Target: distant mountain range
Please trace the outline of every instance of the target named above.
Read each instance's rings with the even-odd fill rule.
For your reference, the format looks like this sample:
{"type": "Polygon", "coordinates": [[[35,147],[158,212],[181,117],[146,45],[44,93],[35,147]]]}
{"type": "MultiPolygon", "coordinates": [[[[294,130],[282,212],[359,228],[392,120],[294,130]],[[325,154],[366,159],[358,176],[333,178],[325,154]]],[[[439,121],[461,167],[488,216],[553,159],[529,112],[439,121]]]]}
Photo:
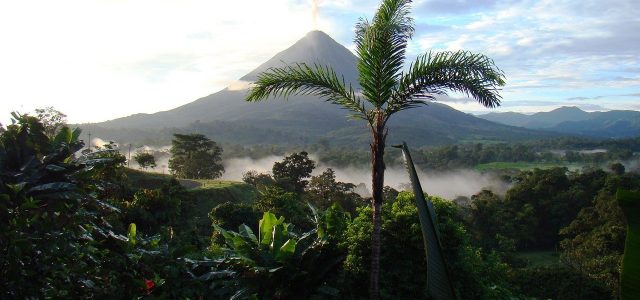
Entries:
{"type": "Polygon", "coordinates": [[[640,136],[640,112],[627,110],[615,110],[604,112],[586,112],[576,107],[563,107],[547,112],[541,112],[529,115],[525,114],[512,112],[496,113],[490,113],[477,116],[483,119],[502,124],[532,129],[536,129],[581,136],[601,138],[624,138],[640,136]]]}
{"type": "MultiPolygon", "coordinates": [[[[258,103],[247,103],[244,99],[248,90],[231,87],[171,110],[150,114],[137,114],[100,123],[79,125],[85,132],[91,132],[92,136],[124,143],[145,144],[166,144],[170,142],[172,133],[197,132],[202,133],[219,142],[239,144],[266,144],[305,145],[320,141],[336,146],[369,144],[369,132],[363,121],[348,120],[346,111],[313,97],[291,97],[288,101],[273,99],[258,103]]],[[[388,144],[406,141],[412,146],[435,145],[472,141],[511,141],[552,137],[560,134],[500,124],[467,114],[440,103],[431,103],[427,106],[397,113],[389,122],[388,144]]],[[[346,48],[321,31],[312,31],[293,45],[275,56],[241,78],[238,86],[253,81],[260,72],[289,63],[332,65],[337,74],[344,76],[345,81],[357,87],[356,57],[346,48]]]]}

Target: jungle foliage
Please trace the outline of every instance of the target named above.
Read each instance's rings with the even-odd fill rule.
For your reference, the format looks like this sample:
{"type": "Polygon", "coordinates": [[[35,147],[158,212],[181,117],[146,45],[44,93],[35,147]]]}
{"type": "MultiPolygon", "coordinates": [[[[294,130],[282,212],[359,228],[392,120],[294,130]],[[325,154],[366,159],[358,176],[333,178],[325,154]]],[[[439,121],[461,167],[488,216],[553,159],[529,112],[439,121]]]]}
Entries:
{"type": "MultiPolygon", "coordinates": [[[[125,171],[125,159],[113,143],[85,151],[78,131],[62,125],[49,137],[38,117],[14,114],[14,124],[4,127],[0,134],[0,245],[1,298],[109,298],[117,295],[122,298],[203,299],[293,299],[301,296],[311,299],[367,299],[372,223],[368,200],[355,193],[353,184],[338,181],[332,169],[314,173],[315,163],[291,164],[280,178],[297,178],[284,185],[271,174],[252,172],[245,177],[249,184],[204,183],[189,190],[173,179],[139,171],[125,171]],[[288,174],[318,174],[313,176],[292,176],[288,174]],[[302,190],[297,182],[308,181],[302,190]]],[[[436,211],[444,253],[457,296],[462,299],[610,299],[620,297],[620,272],[628,223],[615,197],[618,189],[637,191],[640,187],[640,174],[623,169],[570,171],[564,168],[524,170],[510,177],[512,185],[504,196],[485,189],[465,201],[451,201],[431,196],[436,211]],[[522,260],[520,253],[533,250],[555,253],[556,261],[534,265],[522,260]]],[[[426,299],[426,265],[418,217],[412,194],[385,187],[382,209],[381,298],[426,299]]],[[[296,160],[286,156],[277,166],[296,160]]]]}

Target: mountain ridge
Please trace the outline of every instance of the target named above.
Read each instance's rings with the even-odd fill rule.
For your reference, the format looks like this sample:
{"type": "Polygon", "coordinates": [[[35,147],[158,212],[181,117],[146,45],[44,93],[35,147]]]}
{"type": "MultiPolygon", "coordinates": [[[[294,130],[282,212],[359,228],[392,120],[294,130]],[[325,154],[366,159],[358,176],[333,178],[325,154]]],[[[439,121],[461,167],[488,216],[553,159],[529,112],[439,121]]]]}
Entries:
{"type": "Polygon", "coordinates": [[[564,106],[548,112],[540,112],[529,115],[513,112],[503,112],[505,113],[494,112],[477,116],[490,121],[507,125],[521,127],[531,129],[538,129],[566,134],[599,138],[624,138],[640,136],[640,112],[631,110],[615,110],[599,112],[586,112],[574,106],[564,106]]]}
{"type": "MultiPolygon", "coordinates": [[[[85,127],[92,127],[93,133],[114,140],[132,140],[124,132],[144,131],[154,136],[159,132],[165,132],[165,136],[175,132],[191,129],[209,135],[212,139],[233,142],[233,137],[243,135],[254,136],[252,131],[263,132],[266,136],[258,136],[256,140],[242,139],[247,144],[268,142],[268,134],[274,136],[274,142],[283,142],[280,135],[289,135],[298,143],[312,143],[322,139],[329,139],[337,145],[347,145],[354,141],[360,144],[368,144],[370,134],[364,123],[350,121],[345,110],[310,96],[291,96],[289,101],[273,100],[251,103],[244,101],[248,90],[227,88],[170,110],[149,114],[138,114],[94,124],[85,124],[85,127]]],[[[498,124],[456,110],[443,104],[433,102],[426,106],[403,112],[391,118],[389,123],[390,133],[388,142],[412,141],[415,146],[482,140],[502,141],[557,136],[553,134],[498,124]]],[[[338,76],[344,76],[345,81],[357,87],[357,56],[323,32],[312,31],[288,48],[280,52],[239,79],[249,81],[256,78],[257,74],[272,67],[281,67],[285,64],[300,63],[325,65],[331,63],[338,76]]]]}

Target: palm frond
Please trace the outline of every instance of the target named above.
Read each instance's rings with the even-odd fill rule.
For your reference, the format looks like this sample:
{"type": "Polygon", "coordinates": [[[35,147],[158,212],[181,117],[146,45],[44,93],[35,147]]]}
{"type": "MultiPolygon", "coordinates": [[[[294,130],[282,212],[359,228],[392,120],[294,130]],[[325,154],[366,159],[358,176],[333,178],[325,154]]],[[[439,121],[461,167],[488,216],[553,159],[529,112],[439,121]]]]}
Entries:
{"type": "Polygon", "coordinates": [[[345,83],[344,78],[339,79],[333,69],[327,66],[320,66],[316,64],[312,67],[302,63],[298,63],[294,65],[289,65],[282,68],[271,68],[265,72],[261,73],[251,87],[246,98],[247,101],[254,102],[264,100],[270,97],[282,97],[286,99],[292,95],[314,95],[324,99],[325,101],[342,106],[342,108],[347,109],[353,112],[352,117],[360,118],[368,120],[364,103],[359,96],[357,96],[351,85],[345,83]]]}
{"type": "Polygon", "coordinates": [[[392,98],[385,109],[388,114],[425,104],[427,100],[435,100],[435,95],[444,94],[448,91],[460,92],[476,100],[486,107],[495,107],[500,105],[501,97],[498,92],[505,83],[504,74],[491,59],[481,54],[477,54],[466,51],[451,51],[435,53],[430,52],[417,58],[412,64],[406,74],[402,74],[401,78],[392,98]]]}
{"type": "Polygon", "coordinates": [[[357,66],[359,73],[359,81],[363,92],[363,96],[376,107],[380,108],[391,97],[391,93],[401,75],[401,70],[404,63],[406,46],[414,31],[413,19],[409,17],[411,0],[385,0],[378,9],[371,23],[365,19],[361,19],[356,25],[356,52],[359,58],[357,66]]]}

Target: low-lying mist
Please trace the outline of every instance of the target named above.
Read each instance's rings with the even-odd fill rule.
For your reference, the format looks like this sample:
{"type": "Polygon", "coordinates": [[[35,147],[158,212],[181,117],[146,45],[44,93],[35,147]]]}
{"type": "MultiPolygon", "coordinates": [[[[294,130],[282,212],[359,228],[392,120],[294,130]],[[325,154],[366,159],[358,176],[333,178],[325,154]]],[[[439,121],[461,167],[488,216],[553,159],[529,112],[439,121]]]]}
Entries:
{"type": "MultiPolygon", "coordinates": [[[[438,196],[448,199],[454,199],[459,196],[464,196],[468,197],[477,193],[483,189],[488,189],[499,195],[504,195],[509,188],[510,184],[500,179],[495,173],[482,173],[468,168],[448,171],[433,171],[433,172],[418,170],[418,174],[424,191],[429,194],[438,196]]],[[[272,155],[256,159],[248,157],[236,158],[227,158],[223,160],[225,171],[221,179],[226,180],[241,181],[244,173],[251,170],[261,173],[270,173],[275,162],[283,160],[283,156],[272,155]]],[[[364,184],[370,192],[362,191],[363,196],[370,194],[371,172],[369,166],[337,166],[320,162],[317,155],[309,154],[310,158],[319,163],[312,175],[318,175],[328,168],[332,168],[335,172],[336,178],[339,181],[352,183],[357,185],[364,184]]],[[[143,146],[131,149],[131,157],[137,152],[145,151],[154,154],[157,167],[146,169],[150,172],[169,174],[170,146],[156,147],[143,146]]],[[[399,190],[410,189],[408,174],[404,166],[393,165],[387,167],[385,174],[385,184],[399,190]]],[[[625,167],[626,171],[637,172],[640,168],[640,162],[636,158],[622,162],[625,167]]],[[[109,143],[97,137],[91,140],[91,147],[102,146],[109,143]]],[[[128,147],[122,146],[119,151],[128,158],[128,147]]],[[[129,164],[130,168],[140,169],[137,163],[132,159],[129,164]]],[[[609,165],[602,164],[601,169],[608,169],[609,165]]]]}
{"type": "MultiPolygon", "coordinates": [[[[504,194],[509,187],[508,183],[501,180],[495,175],[469,170],[458,170],[443,172],[425,172],[418,169],[418,174],[424,191],[428,194],[442,197],[446,199],[453,199],[459,196],[469,197],[484,189],[489,189],[498,194],[504,194]]],[[[257,159],[248,157],[238,158],[228,158],[223,161],[225,172],[221,179],[226,180],[241,181],[244,173],[251,170],[261,173],[270,173],[275,162],[283,160],[283,156],[272,155],[257,159]]],[[[360,191],[363,197],[370,195],[371,183],[371,169],[366,166],[336,166],[319,162],[312,175],[318,175],[328,168],[335,170],[336,180],[356,184],[364,184],[369,192],[360,191]]],[[[170,156],[169,152],[170,146],[156,147],[143,146],[131,149],[131,156],[138,152],[148,152],[154,154],[157,167],[145,170],[149,172],[168,174],[170,173],[168,168],[170,156]]],[[[410,189],[408,174],[404,166],[388,166],[385,172],[385,184],[399,190],[410,189]]],[[[92,138],[91,147],[100,147],[109,143],[99,138],[92,138]]],[[[129,168],[142,169],[132,158],[129,164],[129,168]]],[[[121,144],[120,152],[128,158],[128,148],[121,144]]],[[[318,155],[309,154],[310,158],[318,163],[318,155]]]]}
{"type": "MultiPolygon", "coordinates": [[[[470,170],[457,170],[444,172],[429,172],[417,171],[424,191],[429,194],[438,196],[448,199],[453,199],[459,196],[464,196],[468,197],[484,189],[489,189],[498,194],[504,194],[510,185],[494,175],[470,170]]],[[[222,178],[226,180],[242,180],[242,174],[250,170],[254,170],[260,173],[270,173],[274,163],[284,158],[280,156],[270,156],[259,159],[245,158],[232,158],[224,161],[225,172],[222,178]]],[[[371,171],[369,167],[347,166],[336,166],[320,162],[312,174],[317,175],[331,167],[335,172],[336,180],[357,184],[364,183],[370,191],[371,185],[371,171]]],[[[409,179],[407,169],[403,166],[388,166],[385,172],[385,185],[402,190],[408,187],[409,179]]],[[[310,154],[311,158],[318,162],[317,156],[310,154]]]]}
{"type": "MultiPolygon", "coordinates": [[[[130,152],[131,158],[127,163],[129,168],[138,169],[142,169],[139,165],[133,158],[136,153],[141,152],[146,152],[154,155],[156,166],[155,168],[147,168],[145,171],[149,172],[166,174],[170,173],[168,166],[169,166],[170,152],[171,145],[159,147],[146,146],[132,147],[130,152]]],[[[92,149],[100,148],[110,143],[98,137],[96,137],[91,139],[90,145],[92,149]]],[[[128,145],[121,145],[115,144],[116,148],[123,155],[129,160],[129,150],[128,145]]]]}

